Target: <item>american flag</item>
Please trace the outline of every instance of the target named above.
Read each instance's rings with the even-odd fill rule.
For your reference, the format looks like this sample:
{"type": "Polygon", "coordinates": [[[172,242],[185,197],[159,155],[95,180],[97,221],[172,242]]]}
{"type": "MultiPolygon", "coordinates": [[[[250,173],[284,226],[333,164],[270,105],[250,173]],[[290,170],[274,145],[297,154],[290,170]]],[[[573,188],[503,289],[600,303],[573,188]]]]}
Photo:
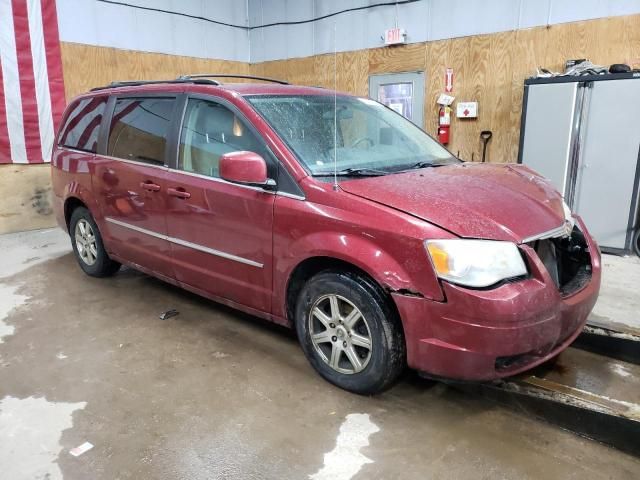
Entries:
{"type": "Polygon", "coordinates": [[[50,161],[55,129],[59,122],[65,107],[65,97],[55,0],[0,0],[0,164],[13,163],[41,163],[50,161]]]}

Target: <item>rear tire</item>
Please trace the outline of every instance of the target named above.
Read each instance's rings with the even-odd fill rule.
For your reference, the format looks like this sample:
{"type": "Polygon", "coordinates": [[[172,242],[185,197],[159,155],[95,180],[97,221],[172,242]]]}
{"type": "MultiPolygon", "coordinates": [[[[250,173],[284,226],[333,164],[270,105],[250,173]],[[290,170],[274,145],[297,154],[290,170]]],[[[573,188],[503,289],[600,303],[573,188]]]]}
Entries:
{"type": "Polygon", "coordinates": [[[96,223],[88,209],[81,207],[77,207],[72,213],[69,226],[69,232],[74,252],[79,265],[86,274],[95,277],[106,277],[115,274],[119,269],[121,264],[111,259],[105,250],[102,238],[96,223]]]}
{"type": "Polygon", "coordinates": [[[295,312],[295,320],[298,337],[306,357],[317,372],[328,381],[341,388],[355,393],[370,395],[381,392],[393,385],[406,365],[406,352],[404,338],[399,319],[378,287],[366,277],[349,272],[325,271],[313,276],[303,288],[298,299],[295,312]]]}

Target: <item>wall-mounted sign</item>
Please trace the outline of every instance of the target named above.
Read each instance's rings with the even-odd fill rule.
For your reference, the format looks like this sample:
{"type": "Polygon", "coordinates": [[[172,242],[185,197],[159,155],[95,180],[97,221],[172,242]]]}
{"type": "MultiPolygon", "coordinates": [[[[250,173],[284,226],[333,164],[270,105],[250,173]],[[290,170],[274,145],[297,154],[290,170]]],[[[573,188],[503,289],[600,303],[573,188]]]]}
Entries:
{"type": "Polygon", "coordinates": [[[448,94],[449,93],[453,91],[453,85],[454,75],[453,70],[452,68],[448,68],[446,69],[445,78],[445,90],[448,94]]]}
{"type": "Polygon", "coordinates": [[[456,112],[458,118],[477,118],[478,114],[478,102],[458,102],[456,106],[456,112]]]}
{"type": "Polygon", "coordinates": [[[385,30],[384,35],[384,44],[389,45],[404,44],[406,41],[406,33],[405,29],[399,28],[389,29],[385,30]]]}
{"type": "Polygon", "coordinates": [[[441,93],[438,98],[437,100],[437,104],[445,106],[450,106],[453,102],[455,99],[455,97],[448,95],[444,93],[441,93]]]}

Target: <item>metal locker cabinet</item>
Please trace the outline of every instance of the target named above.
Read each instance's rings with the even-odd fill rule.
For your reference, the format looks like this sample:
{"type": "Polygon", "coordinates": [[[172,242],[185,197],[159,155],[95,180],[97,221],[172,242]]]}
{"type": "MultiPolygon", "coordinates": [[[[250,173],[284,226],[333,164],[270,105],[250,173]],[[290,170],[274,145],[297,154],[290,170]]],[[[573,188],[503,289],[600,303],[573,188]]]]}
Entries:
{"type": "Polygon", "coordinates": [[[573,83],[532,85],[526,86],[525,101],[523,115],[523,127],[521,133],[520,163],[525,164],[551,181],[555,188],[564,195],[569,173],[569,162],[571,154],[572,139],[574,134],[574,119],[578,97],[578,83],[573,83]]]}
{"type": "Polygon", "coordinates": [[[640,150],[640,79],[624,79],[592,82],[589,89],[589,107],[584,129],[584,135],[581,144],[574,201],[574,209],[583,218],[591,233],[603,247],[620,250],[629,248],[632,234],[631,228],[634,222],[637,186],[637,168],[640,150]]]}
{"type": "Polygon", "coordinates": [[[562,194],[573,210],[583,217],[591,233],[605,251],[626,253],[631,250],[632,230],[637,227],[640,151],[640,73],[626,73],[576,77],[562,77],[526,80],[520,139],[519,161],[546,177],[562,194]]]}

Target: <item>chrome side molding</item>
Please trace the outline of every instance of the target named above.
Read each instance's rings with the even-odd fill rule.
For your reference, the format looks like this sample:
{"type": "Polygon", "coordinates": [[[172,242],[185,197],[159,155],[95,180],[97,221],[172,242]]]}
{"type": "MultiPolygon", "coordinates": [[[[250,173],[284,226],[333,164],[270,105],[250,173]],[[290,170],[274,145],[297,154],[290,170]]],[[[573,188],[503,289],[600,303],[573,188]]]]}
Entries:
{"type": "Polygon", "coordinates": [[[258,262],[214,249],[174,237],[169,236],[131,224],[109,217],[105,217],[105,220],[110,223],[157,238],[165,240],[175,244],[179,245],[226,259],[259,268],[263,268],[263,264],[258,262]]]}

